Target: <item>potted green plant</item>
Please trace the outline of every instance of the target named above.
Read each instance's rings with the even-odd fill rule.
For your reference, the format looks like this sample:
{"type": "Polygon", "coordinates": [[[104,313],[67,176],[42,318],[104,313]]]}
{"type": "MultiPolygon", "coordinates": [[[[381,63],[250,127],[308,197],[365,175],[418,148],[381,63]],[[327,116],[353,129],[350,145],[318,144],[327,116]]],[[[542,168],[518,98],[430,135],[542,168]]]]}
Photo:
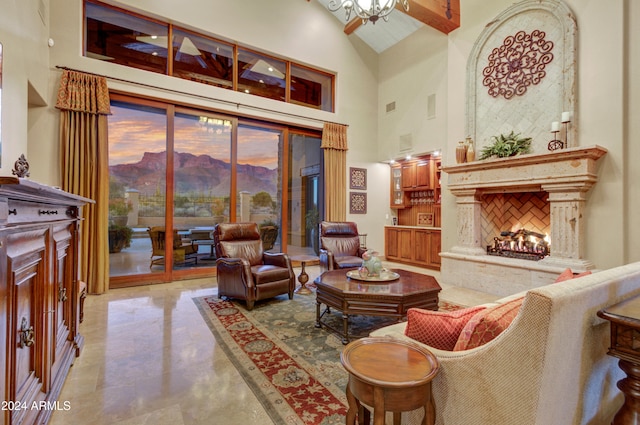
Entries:
{"type": "Polygon", "coordinates": [[[132,211],[133,207],[130,201],[129,201],[124,198],[113,198],[109,200],[109,216],[111,224],[116,224],[120,226],[126,226],[128,219],[128,214],[132,211]]]}
{"type": "Polygon", "coordinates": [[[109,253],[118,253],[123,249],[129,247],[131,242],[133,231],[130,227],[114,224],[110,224],[108,229],[109,243],[109,253]]]}
{"type": "Polygon", "coordinates": [[[494,142],[492,144],[484,147],[481,151],[480,160],[487,159],[493,157],[501,158],[530,153],[532,138],[530,137],[521,137],[519,133],[512,131],[507,135],[501,134],[498,136],[494,136],[490,139],[494,142]]]}
{"type": "Polygon", "coordinates": [[[319,256],[319,245],[318,230],[318,226],[320,222],[320,217],[318,209],[315,206],[306,213],[305,217],[306,225],[306,229],[310,231],[314,252],[319,256]]]}

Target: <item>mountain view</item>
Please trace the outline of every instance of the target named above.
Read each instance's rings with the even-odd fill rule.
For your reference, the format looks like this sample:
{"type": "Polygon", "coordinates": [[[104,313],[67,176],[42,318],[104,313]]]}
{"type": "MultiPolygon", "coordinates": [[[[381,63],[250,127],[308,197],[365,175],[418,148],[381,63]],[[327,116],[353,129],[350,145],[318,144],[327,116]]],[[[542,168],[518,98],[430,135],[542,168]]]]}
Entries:
{"type": "MultiPolygon", "coordinates": [[[[174,170],[176,170],[176,193],[194,193],[212,196],[229,196],[231,173],[231,167],[229,163],[211,157],[207,155],[197,155],[175,152],[174,157],[174,170]]],[[[125,164],[120,164],[109,167],[110,176],[125,187],[138,190],[142,196],[153,195],[159,191],[164,192],[164,187],[166,164],[166,152],[145,152],[140,162],[125,164]]],[[[238,191],[246,190],[253,194],[262,191],[275,195],[277,191],[277,183],[278,173],[277,169],[272,170],[265,167],[239,164],[237,168],[237,183],[238,191]]]]}

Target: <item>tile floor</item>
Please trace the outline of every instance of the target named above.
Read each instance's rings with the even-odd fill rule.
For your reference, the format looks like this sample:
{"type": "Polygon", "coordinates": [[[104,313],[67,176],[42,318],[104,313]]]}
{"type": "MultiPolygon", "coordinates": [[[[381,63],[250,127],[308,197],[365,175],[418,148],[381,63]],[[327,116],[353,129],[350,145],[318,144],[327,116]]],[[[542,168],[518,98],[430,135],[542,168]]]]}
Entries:
{"type": "MultiPolygon", "coordinates": [[[[73,366],[62,390],[59,400],[69,402],[70,410],[53,412],[50,425],[101,424],[131,425],[272,424],[271,420],[242,378],[216,343],[214,338],[192,301],[193,297],[215,294],[215,278],[193,280],[112,290],[102,295],[89,296],[85,303],[85,318],[79,329],[85,338],[84,350],[73,366]]],[[[497,297],[460,288],[442,286],[441,299],[466,305],[477,304],[493,300],[497,297]]],[[[400,267],[439,276],[437,272],[386,263],[387,268],[400,267]]],[[[306,267],[312,281],[318,274],[319,266],[306,267]]]]}

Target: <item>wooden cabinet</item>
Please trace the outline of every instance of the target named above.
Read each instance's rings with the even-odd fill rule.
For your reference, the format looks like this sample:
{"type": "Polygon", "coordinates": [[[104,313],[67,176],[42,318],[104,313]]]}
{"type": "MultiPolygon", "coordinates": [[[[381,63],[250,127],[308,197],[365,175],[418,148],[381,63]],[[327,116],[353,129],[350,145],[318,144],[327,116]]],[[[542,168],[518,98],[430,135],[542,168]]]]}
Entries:
{"type": "Polygon", "coordinates": [[[0,293],[0,310],[5,326],[0,327],[0,336],[4,349],[0,355],[0,368],[2,375],[0,382],[3,399],[7,404],[0,419],[0,425],[46,423],[53,411],[55,403],[73,361],[80,352],[84,340],[78,332],[80,316],[80,293],[78,277],[80,217],[81,207],[90,200],[23,179],[0,176],[0,271],[2,286],[0,293]]]}
{"type": "Polygon", "coordinates": [[[441,264],[439,255],[441,246],[441,232],[437,229],[429,229],[394,226],[390,226],[385,228],[385,256],[387,260],[410,264],[429,268],[439,270],[441,264]]]}
{"type": "MultiPolygon", "coordinates": [[[[396,209],[410,208],[417,205],[431,204],[440,203],[440,161],[439,157],[424,156],[417,159],[399,162],[391,165],[390,170],[391,174],[390,207],[396,209]]],[[[416,223],[403,223],[408,225],[412,225],[416,223]]]]}
{"type": "Polygon", "coordinates": [[[390,201],[390,208],[405,208],[405,196],[402,185],[402,170],[401,165],[397,164],[391,166],[391,178],[390,201]]]}
{"type": "Polygon", "coordinates": [[[428,189],[432,187],[430,168],[430,159],[421,159],[419,160],[406,162],[401,165],[402,175],[402,186],[404,190],[415,190],[428,189]]]}
{"type": "Polygon", "coordinates": [[[415,165],[416,173],[415,171],[416,179],[416,189],[427,189],[433,187],[430,170],[430,160],[424,160],[422,161],[418,161],[415,165]]]}

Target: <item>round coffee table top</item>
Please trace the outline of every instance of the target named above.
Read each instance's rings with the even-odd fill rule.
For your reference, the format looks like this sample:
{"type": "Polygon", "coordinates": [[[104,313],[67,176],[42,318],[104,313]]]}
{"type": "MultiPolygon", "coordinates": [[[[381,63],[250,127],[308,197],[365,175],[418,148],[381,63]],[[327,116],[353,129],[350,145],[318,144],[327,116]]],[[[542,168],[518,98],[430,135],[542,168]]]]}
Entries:
{"type": "Polygon", "coordinates": [[[290,258],[292,261],[301,262],[305,262],[318,261],[320,257],[313,255],[301,254],[299,255],[291,255],[290,258]]]}
{"type": "Polygon", "coordinates": [[[402,340],[385,337],[371,337],[357,340],[347,345],[341,355],[341,362],[347,371],[365,382],[383,387],[393,387],[398,388],[411,387],[428,383],[435,377],[439,368],[439,363],[437,359],[431,352],[417,344],[402,340]]]}

